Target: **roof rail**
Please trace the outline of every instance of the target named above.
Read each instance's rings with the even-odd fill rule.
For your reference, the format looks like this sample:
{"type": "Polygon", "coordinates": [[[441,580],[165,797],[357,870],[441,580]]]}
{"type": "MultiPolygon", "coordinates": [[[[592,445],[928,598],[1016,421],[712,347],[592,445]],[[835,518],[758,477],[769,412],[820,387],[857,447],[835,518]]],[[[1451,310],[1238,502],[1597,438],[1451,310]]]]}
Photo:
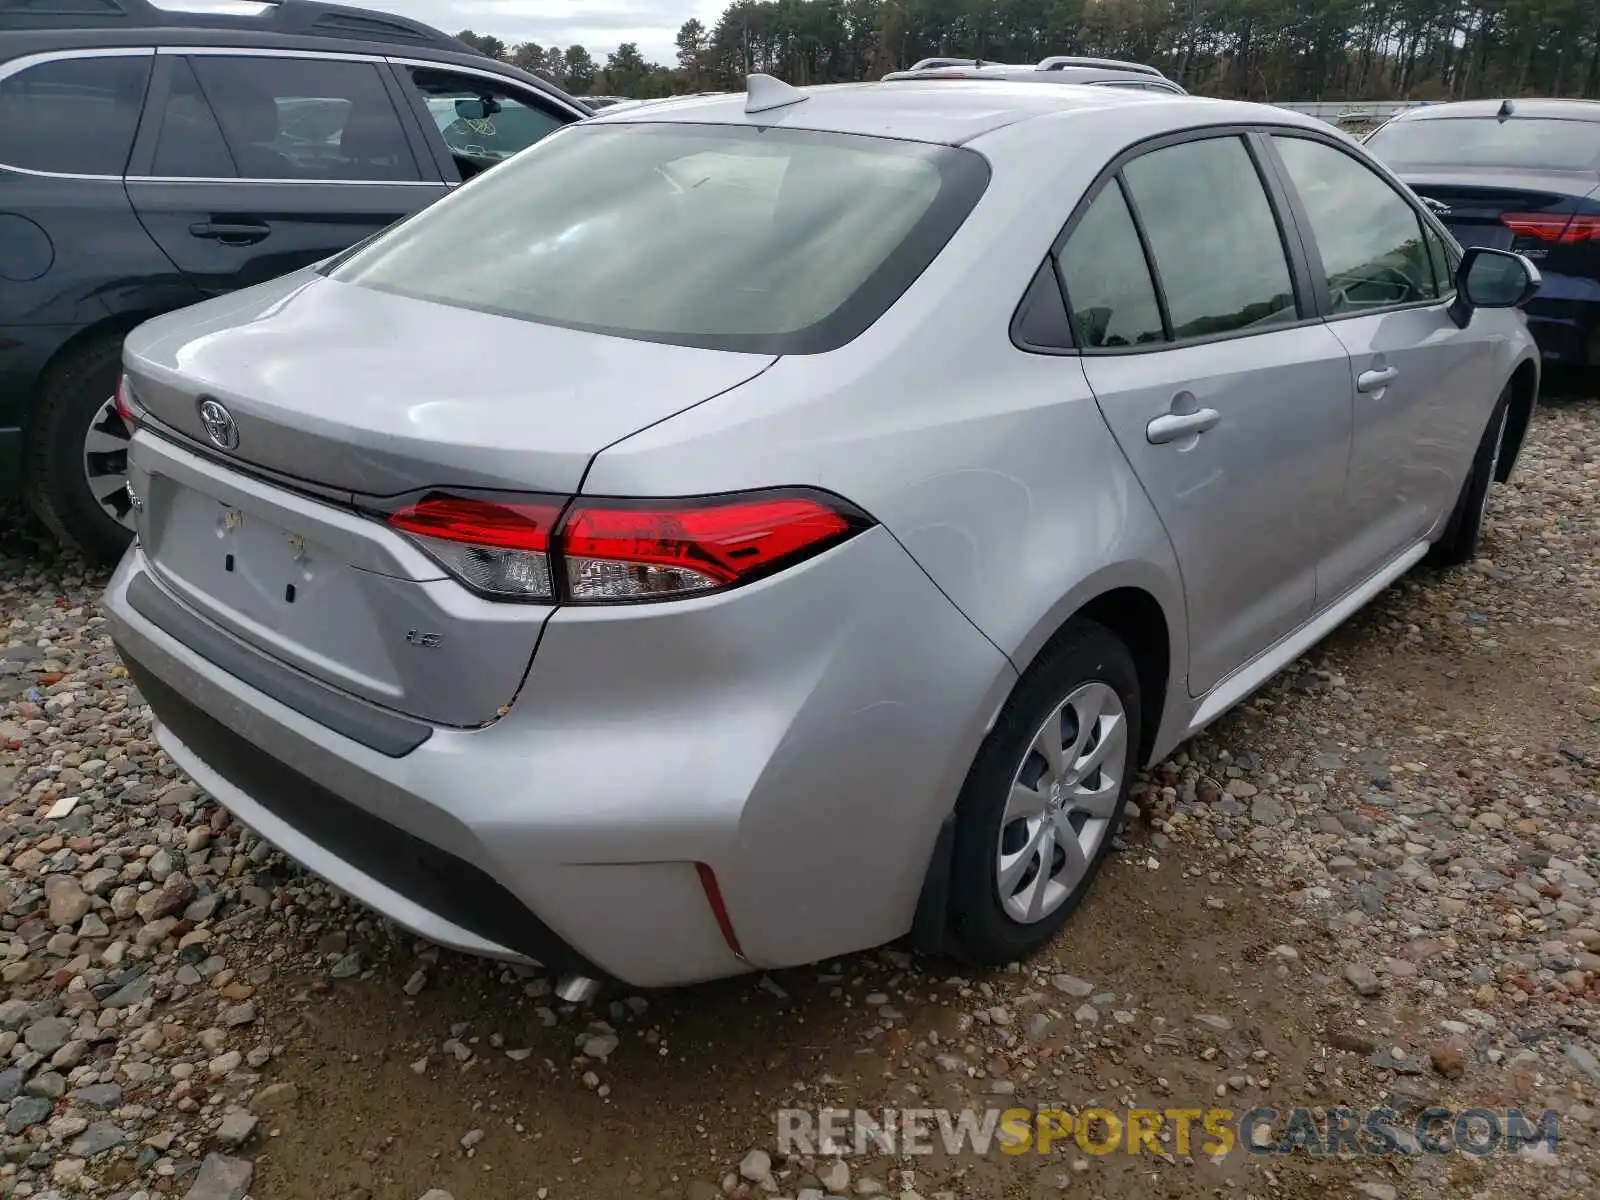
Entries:
{"type": "Polygon", "coordinates": [[[1086,67],[1124,70],[1164,78],[1164,74],[1158,69],[1151,65],[1116,59],[1063,55],[1046,57],[1037,64],[1038,70],[1055,70],[1070,67],[1086,67]]]}
{"type": "Polygon", "coordinates": [[[351,38],[372,41],[418,44],[474,54],[474,49],[430,25],[397,15],[313,0],[0,0],[0,30],[185,28],[258,29],[278,33],[351,38]]]}

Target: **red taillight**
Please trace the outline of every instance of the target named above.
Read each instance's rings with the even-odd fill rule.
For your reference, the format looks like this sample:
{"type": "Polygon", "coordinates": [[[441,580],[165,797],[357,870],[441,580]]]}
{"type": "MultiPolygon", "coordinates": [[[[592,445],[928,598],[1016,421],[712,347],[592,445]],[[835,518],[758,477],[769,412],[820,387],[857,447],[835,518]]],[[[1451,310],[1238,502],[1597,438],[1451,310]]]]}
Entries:
{"type": "Polygon", "coordinates": [[[560,538],[570,596],[575,601],[627,600],[704,591],[744,581],[830,545],[853,532],[850,518],[838,508],[809,495],[771,495],[697,502],[578,500],[562,525],[560,538]]]}
{"type": "Polygon", "coordinates": [[[442,566],[474,590],[496,597],[547,601],[554,597],[549,552],[551,535],[562,508],[561,501],[522,497],[504,500],[434,493],[389,515],[389,525],[412,535],[442,566]]]}
{"type": "Polygon", "coordinates": [[[131,382],[125,374],[120,376],[114,395],[114,408],[130,434],[137,423],[137,407],[132,395],[131,382]]]}
{"type": "Polygon", "coordinates": [[[1510,213],[1501,215],[1500,222],[1517,235],[1558,244],[1576,244],[1591,240],[1600,240],[1600,215],[1540,214],[1521,214],[1510,213]]]}
{"type": "Polygon", "coordinates": [[[869,519],[845,503],[823,493],[790,490],[682,500],[576,499],[562,518],[563,501],[542,497],[514,499],[435,493],[388,516],[390,526],[410,534],[446,569],[474,590],[493,597],[592,603],[662,599],[699,594],[749,582],[833,546],[871,523],[869,519]]]}

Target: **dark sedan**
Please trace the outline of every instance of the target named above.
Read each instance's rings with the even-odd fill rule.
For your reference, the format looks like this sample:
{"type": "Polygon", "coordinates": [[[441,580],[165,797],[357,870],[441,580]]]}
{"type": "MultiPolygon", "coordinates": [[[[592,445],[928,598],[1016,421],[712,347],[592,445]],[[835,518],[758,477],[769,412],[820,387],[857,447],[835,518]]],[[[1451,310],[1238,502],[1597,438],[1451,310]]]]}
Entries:
{"type": "Polygon", "coordinates": [[[1462,244],[1514,250],[1536,261],[1543,275],[1543,288],[1527,308],[1529,323],[1547,362],[1600,369],[1600,101],[1532,99],[1476,101],[1432,105],[1395,116],[1366,139],[1366,146],[1427,200],[1462,244]]]}

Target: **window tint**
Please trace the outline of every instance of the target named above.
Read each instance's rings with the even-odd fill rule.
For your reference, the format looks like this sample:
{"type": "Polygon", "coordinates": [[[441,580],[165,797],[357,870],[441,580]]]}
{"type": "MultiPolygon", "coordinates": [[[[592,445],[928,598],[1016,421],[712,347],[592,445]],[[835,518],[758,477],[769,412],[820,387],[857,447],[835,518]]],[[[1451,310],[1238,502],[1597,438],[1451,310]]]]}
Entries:
{"type": "Polygon", "coordinates": [[[1077,225],[1059,257],[1059,268],[1071,308],[1072,322],[1079,344],[1085,347],[1120,347],[1164,341],[1159,307],[1138,236],[1120,187],[1113,180],[1092,204],[1077,225]]]}
{"type": "Polygon", "coordinates": [[[195,57],[191,62],[202,91],[217,117],[241,178],[312,180],[418,180],[419,172],[392,104],[374,64],[344,61],[218,55],[195,57]]]}
{"type": "Polygon", "coordinates": [[[199,86],[188,60],[177,58],[172,61],[169,94],[158,132],[151,173],[159,177],[205,178],[233,178],[238,174],[216,118],[199,86]]]}
{"type": "Polygon", "coordinates": [[[1431,299],[1440,295],[1418,214],[1382,177],[1346,153],[1311,139],[1275,135],[1274,143],[1307,212],[1327,277],[1335,313],[1367,310],[1431,299]]]}
{"type": "Polygon", "coordinates": [[[963,220],[988,179],[984,161],[970,151],[887,139],[760,127],[659,124],[579,125],[570,126],[369,244],[329,272],[336,278],[400,294],[538,321],[681,344],[774,353],[807,352],[842,344],[877,317],[923,269],[963,220]]]}
{"type": "Polygon", "coordinates": [[[503,160],[537,142],[569,121],[546,107],[484,79],[425,69],[412,69],[411,79],[420,92],[464,179],[503,160]]]}
{"type": "Polygon", "coordinates": [[[143,101],[151,60],[149,55],[77,57],[38,64],[0,81],[0,164],[31,170],[75,174],[120,176],[124,172],[143,101]]]}
{"type": "Polygon", "coordinates": [[[1264,187],[1243,141],[1235,136],[1183,143],[1152,151],[1128,163],[1123,174],[1148,239],[1176,338],[1192,338],[1295,321],[1297,312],[1288,263],[1264,187]]]}
{"type": "Polygon", "coordinates": [[[1365,147],[1393,170],[1429,165],[1467,166],[1516,169],[1591,170],[1600,166],[1600,121],[1536,117],[1515,117],[1506,121],[1487,115],[1479,117],[1434,117],[1388,122],[1366,141],[1365,147]]]}

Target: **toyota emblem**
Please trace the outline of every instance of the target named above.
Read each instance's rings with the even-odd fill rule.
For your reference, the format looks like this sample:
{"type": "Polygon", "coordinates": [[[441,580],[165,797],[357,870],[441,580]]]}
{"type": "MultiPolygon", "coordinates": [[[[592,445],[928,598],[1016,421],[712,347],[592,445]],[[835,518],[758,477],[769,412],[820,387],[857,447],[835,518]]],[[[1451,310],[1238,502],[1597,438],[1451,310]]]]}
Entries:
{"type": "Polygon", "coordinates": [[[198,407],[199,417],[210,441],[219,449],[230,452],[237,449],[240,441],[238,427],[230,412],[219,402],[211,398],[201,398],[198,407]]]}

